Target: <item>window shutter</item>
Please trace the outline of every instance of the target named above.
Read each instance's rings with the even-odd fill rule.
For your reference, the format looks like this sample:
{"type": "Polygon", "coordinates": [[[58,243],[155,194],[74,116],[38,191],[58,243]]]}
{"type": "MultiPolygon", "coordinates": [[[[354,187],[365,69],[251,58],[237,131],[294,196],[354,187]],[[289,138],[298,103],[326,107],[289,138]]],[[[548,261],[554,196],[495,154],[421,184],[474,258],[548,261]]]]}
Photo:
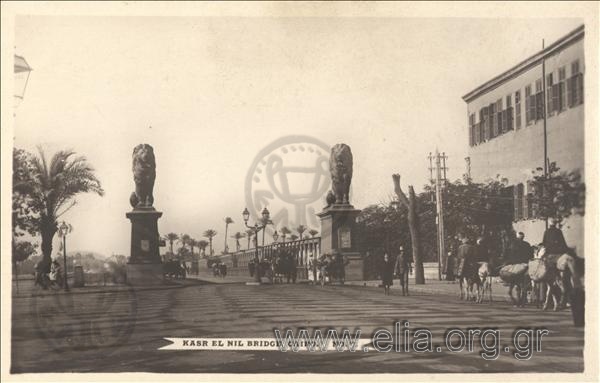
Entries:
{"type": "Polygon", "coordinates": [[[512,187],[513,191],[513,221],[518,221],[519,219],[519,206],[518,189],[518,185],[516,185],[512,187]]]}
{"type": "Polygon", "coordinates": [[[530,219],[530,206],[531,200],[530,195],[529,193],[524,191],[522,199],[523,205],[523,210],[522,215],[523,219],[530,219]]]}
{"type": "Polygon", "coordinates": [[[553,112],[554,108],[553,107],[553,96],[552,91],[553,87],[552,86],[548,88],[547,87],[546,93],[547,91],[547,106],[546,111],[547,109],[547,115],[550,116],[553,112]]]}
{"type": "Polygon", "coordinates": [[[495,137],[495,120],[496,116],[495,115],[494,104],[490,104],[488,107],[488,132],[489,130],[488,137],[490,139],[494,137],[495,137]]]}
{"type": "Polygon", "coordinates": [[[519,129],[521,126],[521,104],[519,103],[518,102],[515,106],[515,113],[516,125],[516,129],[519,129]]]}
{"type": "Polygon", "coordinates": [[[540,120],[544,118],[544,97],[543,92],[540,92],[536,94],[536,111],[535,118],[536,120],[540,120]]]}
{"type": "Polygon", "coordinates": [[[507,111],[507,129],[508,131],[513,130],[513,118],[514,120],[513,113],[513,107],[509,107],[507,111]]]}
{"type": "Polygon", "coordinates": [[[474,126],[475,130],[475,144],[479,144],[481,141],[481,132],[480,125],[481,127],[481,122],[474,126]]]}
{"type": "Polygon", "coordinates": [[[552,111],[556,111],[556,112],[560,111],[559,96],[559,84],[556,84],[551,87],[552,92],[552,111]]]}
{"type": "Polygon", "coordinates": [[[474,125],[471,125],[469,128],[469,144],[470,146],[474,146],[474,125]]]}
{"type": "Polygon", "coordinates": [[[574,105],[573,101],[573,77],[572,77],[567,80],[567,94],[568,106],[571,107],[574,105]]]}
{"type": "Polygon", "coordinates": [[[530,208],[529,212],[530,218],[534,219],[538,218],[539,213],[538,212],[538,202],[540,197],[539,195],[539,191],[534,188],[534,186],[533,182],[529,181],[528,180],[528,185],[530,202],[529,206],[530,208]]]}
{"type": "Polygon", "coordinates": [[[584,74],[580,73],[577,76],[577,96],[578,102],[579,104],[583,103],[584,99],[584,86],[583,75],[584,74]]]}

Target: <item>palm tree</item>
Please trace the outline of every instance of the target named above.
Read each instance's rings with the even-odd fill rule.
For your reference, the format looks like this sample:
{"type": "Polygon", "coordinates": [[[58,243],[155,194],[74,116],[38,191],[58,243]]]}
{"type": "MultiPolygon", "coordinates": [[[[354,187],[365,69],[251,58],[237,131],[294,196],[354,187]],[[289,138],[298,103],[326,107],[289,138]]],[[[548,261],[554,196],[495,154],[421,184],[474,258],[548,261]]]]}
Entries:
{"type": "Polygon", "coordinates": [[[310,229],[309,232],[310,236],[313,238],[319,233],[318,231],[314,229],[310,229]]]}
{"type": "Polygon", "coordinates": [[[307,229],[307,227],[301,224],[296,229],[299,235],[299,238],[301,239],[303,238],[303,234],[307,229]]]}
{"type": "Polygon", "coordinates": [[[39,214],[39,218],[36,222],[42,239],[41,246],[43,262],[49,265],[51,259],[53,238],[58,229],[57,219],[76,204],[75,198],[78,194],[91,192],[103,196],[104,192],[99,181],[94,174],[94,170],[84,156],[73,157],[76,152],[69,150],[62,150],[55,153],[48,164],[43,148],[38,147],[39,156],[31,156],[31,168],[25,180],[19,185],[13,185],[27,191],[31,197],[32,205],[39,214]]]}
{"type": "Polygon", "coordinates": [[[291,234],[291,235],[290,237],[291,241],[296,241],[298,238],[299,237],[295,234],[291,234]]]}
{"type": "Polygon", "coordinates": [[[200,251],[202,251],[202,256],[204,257],[206,256],[205,251],[206,247],[208,246],[208,242],[204,240],[199,240],[196,244],[200,251]]]}
{"type": "Polygon", "coordinates": [[[197,245],[197,241],[193,238],[190,237],[190,239],[188,243],[190,245],[191,251],[191,255],[193,259],[194,252],[193,254],[194,247],[197,245]]]}
{"type": "Polygon", "coordinates": [[[243,234],[240,232],[236,232],[231,238],[235,239],[236,243],[236,251],[239,251],[241,246],[240,245],[240,239],[245,237],[245,234],[243,234]]]}
{"type": "Polygon", "coordinates": [[[250,229],[247,229],[245,233],[246,234],[247,242],[247,249],[249,249],[251,239],[254,234],[254,230],[250,229]]]}
{"type": "Polygon", "coordinates": [[[179,243],[181,243],[182,247],[185,249],[188,244],[190,243],[191,237],[187,234],[181,234],[179,237],[179,243]]]}
{"type": "Polygon", "coordinates": [[[213,255],[212,240],[217,234],[217,231],[216,231],[212,229],[207,229],[203,234],[204,237],[208,238],[209,242],[209,251],[211,257],[213,255]]]}
{"type": "Polygon", "coordinates": [[[227,238],[228,229],[228,225],[234,223],[233,219],[230,217],[226,217],[224,218],[225,224],[225,237],[224,252],[227,253],[228,251],[228,246],[227,242],[228,236],[227,238]]]}
{"type": "Polygon", "coordinates": [[[291,230],[285,226],[281,229],[282,240],[284,244],[285,243],[285,239],[287,235],[291,234],[291,230]]]}
{"type": "Polygon", "coordinates": [[[169,242],[170,246],[170,251],[172,255],[173,253],[173,243],[179,239],[179,237],[176,233],[170,232],[172,233],[168,233],[164,238],[165,240],[169,242]]]}

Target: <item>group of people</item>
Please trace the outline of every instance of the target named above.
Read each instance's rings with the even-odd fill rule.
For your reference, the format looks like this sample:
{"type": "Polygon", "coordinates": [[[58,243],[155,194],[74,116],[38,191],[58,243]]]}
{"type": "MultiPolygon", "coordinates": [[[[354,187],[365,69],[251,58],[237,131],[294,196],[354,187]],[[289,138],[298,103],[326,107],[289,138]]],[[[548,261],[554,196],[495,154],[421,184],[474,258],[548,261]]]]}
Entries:
{"type": "Polygon", "coordinates": [[[215,262],[212,266],[214,276],[220,276],[221,278],[225,278],[227,274],[227,266],[225,263],[221,262],[215,262]]]}
{"type": "Polygon", "coordinates": [[[315,255],[310,255],[308,263],[308,276],[309,282],[314,284],[319,283],[324,284],[336,280],[343,284],[345,281],[345,268],[349,262],[348,258],[339,253],[334,251],[334,254],[322,254],[318,257],[315,255]]]}
{"type": "Polygon", "coordinates": [[[405,253],[403,246],[400,246],[398,253],[394,259],[386,252],[384,253],[382,265],[381,264],[379,273],[381,277],[385,295],[390,295],[390,288],[393,284],[394,278],[399,278],[400,285],[402,288],[402,295],[408,295],[408,278],[412,271],[412,257],[405,253]]]}
{"type": "Polygon", "coordinates": [[[63,277],[62,268],[60,264],[56,258],[49,263],[43,259],[36,263],[35,267],[34,278],[34,284],[44,289],[48,289],[50,287],[62,287],[63,283],[63,277]]]}
{"type": "MultiPolygon", "coordinates": [[[[475,244],[472,244],[471,239],[465,234],[459,236],[460,245],[456,249],[448,252],[445,269],[446,280],[453,280],[457,276],[468,274],[468,268],[476,267],[478,262],[488,262],[494,272],[504,265],[527,263],[534,258],[534,248],[525,239],[525,233],[519,232],[506,239],[504,249],[494,249],[487,242],[484,237],[478,237],[475,244]]],[[[557,225],[557,220],[550,220],[549,226],[544,233],[541,245],[545,246],[547,254],[561,254],[568,251],[568,247],[561,229],[557,225]]]]}

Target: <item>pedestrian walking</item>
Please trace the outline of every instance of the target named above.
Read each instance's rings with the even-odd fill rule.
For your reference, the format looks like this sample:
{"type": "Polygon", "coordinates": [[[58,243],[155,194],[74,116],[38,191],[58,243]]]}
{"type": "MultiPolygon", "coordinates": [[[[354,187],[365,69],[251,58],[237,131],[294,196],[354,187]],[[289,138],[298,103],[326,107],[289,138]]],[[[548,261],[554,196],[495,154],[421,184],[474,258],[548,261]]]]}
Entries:
{"type": "Polygon", "coordinates": [[[409,273],[412,273],[412,263],[409,255],[405,253],[403,246],[399,246],[399,253],[396,259],[394,267],[394,271],[399,278],[403,296],[409,296],[408,285],[409,273]]]}
{"type": "Polygon", "coordinates": [[[380,267],[380,275],[382,280],[382,284],[384,288],[384,295],[390,295],[390,288],[393,284],[394,270],[394,264],[386,252],[384,255],[383,261],[380,267]]]}

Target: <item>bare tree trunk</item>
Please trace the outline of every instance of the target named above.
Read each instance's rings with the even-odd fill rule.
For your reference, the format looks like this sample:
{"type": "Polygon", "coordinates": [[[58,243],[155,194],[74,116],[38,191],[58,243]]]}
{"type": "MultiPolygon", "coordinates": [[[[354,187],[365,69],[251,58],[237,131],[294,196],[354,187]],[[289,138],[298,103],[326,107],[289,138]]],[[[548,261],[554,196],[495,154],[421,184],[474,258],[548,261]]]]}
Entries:
{"type": "Polygon", "coordinates": [[[411,238],[413,259],[415,266],[415,284],[425,284],[423,264],[421,254],[421,245],[419,229],[419,221],[417,211],[417,203],[413,186],[409,186],[409,195],[408,199],[400,187],[400,174],[393,174],[394,189],[400,203],[407,207],[408,211],[408,221],[411,238]]]}

